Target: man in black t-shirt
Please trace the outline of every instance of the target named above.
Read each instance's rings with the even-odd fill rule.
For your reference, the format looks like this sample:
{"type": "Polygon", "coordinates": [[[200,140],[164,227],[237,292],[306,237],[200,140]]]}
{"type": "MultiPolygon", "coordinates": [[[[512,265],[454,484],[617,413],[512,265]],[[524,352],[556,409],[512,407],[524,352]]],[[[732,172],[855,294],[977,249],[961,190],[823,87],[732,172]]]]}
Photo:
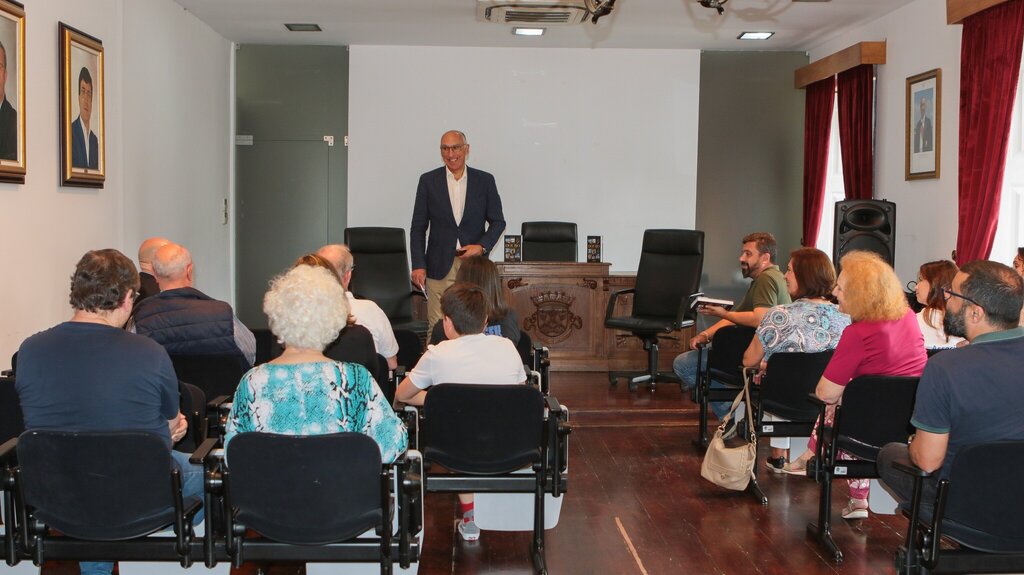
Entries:
{"type": "Polygon", "coordinates": [[[913,463],[925,471],[942,471],[926,480],[923,504],[933,505],[937,480],[946,477],[958,449],[972,444],[1024,439],[1024,413],[1018,407],[1024,403],[1024,387],[1018,379],[1024,368],[1024,329],[1018,325],[1024,298],[1022,279],[1012,268],[992,261],[977,261],[966,264],[955,276],[950,289],[944,291],[947,301],[944,322],[945,334],[967,338],[970,344],[962,348],[942,352],[929,360],[919,382],[912,422],[917,431],[908,440],[908,444],[892,443],[882,448],[877,463],[882,481],[899,500],[906,501],[912,497],[913,477],[892,468],[893,459],[908,456],[913,463]]]}
{"type": "MultiPolygon", "coordinates": [[[[70,299],[74,312],[71,320],[29,337],[19,349],[16,386],[27,429],[79,431],[141,431],[158,435],[167,441],[169,455],[182,473],[184,497],[202,495],[202,467],[188,464],[188,455],[169,449],[187,433],[187,421],[179,410],[178,383],[169,356],[162,346],[149,338],[124,331],[123,326],[129,317],[139,288],[139,278],[133,262],[117,250],[106,249],[87,252],[77,264],[72,280],[70,299]]],[[[111,573],[113,563],[81,563],[82,573],[111,573]]]]}

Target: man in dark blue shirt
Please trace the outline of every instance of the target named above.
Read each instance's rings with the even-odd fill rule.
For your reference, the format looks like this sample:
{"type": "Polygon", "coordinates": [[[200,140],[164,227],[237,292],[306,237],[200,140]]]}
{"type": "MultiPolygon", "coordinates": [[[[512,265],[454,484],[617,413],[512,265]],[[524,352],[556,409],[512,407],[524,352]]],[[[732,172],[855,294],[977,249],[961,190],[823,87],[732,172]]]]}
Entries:
{"type": "Polygon", "coordinates": [[[877,461],[879,473],[886,486],[902,501],[908,501],[912,495],[913,479],[892,467],[892,460],[909,455],[910,460],[924,471],[942,470],[927,481],[923,501],[927,506],[934,503],[936,481],[948,475],[953,459],[959,449],[972,444],[1024,439],[1024,413],[1018,407],[1024,403],[1024,386],[1018,381],[1024,368],[1024,329],[1018,325],[1024,298],[1024,288],[1021,277],[1006,265],[989,261],[977,261],[966,264],[955,276],[950,289],[944,291],[947,301],[944,322],[945,334],[967,338],[971,344],[961,348],[942,352],[929,360],[919,383],[914,411],[911,422],[917,431],[906,444],[892,443],[883,448],[877,461]]]}
{"type": "MultiPolygon", "coordinates": [[[[141,431],[155,434],[167,440],[169,455],[182,473],[184,496],[197,496],[202,494],[202,467],[188,464],[188,456],[169,448],[187,432],[187,421],[179,411],[178,383],[169,357],[163,347],[146,337],[126,332],[122,328],[129,317],[139,289],[139,279],[134,263],[117,250],[106,249],[87,252],[77,264],[72,280],[70,302],[74,310],[71,320],[29,337],[19,349],[16,386],[27,429],[82,431],[141,431]]],[[[81,563],[82,575],[111,574],[113,563],[81,563]]]]}

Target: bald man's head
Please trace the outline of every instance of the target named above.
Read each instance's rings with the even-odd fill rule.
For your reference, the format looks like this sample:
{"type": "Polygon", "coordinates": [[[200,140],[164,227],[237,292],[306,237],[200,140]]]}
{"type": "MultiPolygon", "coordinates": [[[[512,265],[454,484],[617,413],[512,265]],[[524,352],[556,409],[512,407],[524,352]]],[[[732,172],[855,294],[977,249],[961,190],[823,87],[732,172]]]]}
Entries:
{"type": "Polygon", "coordinates": [[[168,243],[157,250],[154,255],[152,263],[154,274],[162,291],[184,287],[191,287],[193,272],[192,258],[190,252],[182,246],[174,243],[168,243]]]}
{"type": "Polygon", "coordinates": [[[331,263],[342,282],[343,287],[347,290],[351,279],[351,271],[354,267],[354,261],[352,253],[346,245],[342,244],[330,244],[324,246],[317,251],[317,254],[325,258],[331,263]]]}
{"type": "Polygon", "coordinates": [[[140,266],[140,270],[155,276],[152,266],[153,257],[158,249],[170,243],[168,239],[161,237],[152,237],[143,241],[138,250],[138,261],[140,266]]]}

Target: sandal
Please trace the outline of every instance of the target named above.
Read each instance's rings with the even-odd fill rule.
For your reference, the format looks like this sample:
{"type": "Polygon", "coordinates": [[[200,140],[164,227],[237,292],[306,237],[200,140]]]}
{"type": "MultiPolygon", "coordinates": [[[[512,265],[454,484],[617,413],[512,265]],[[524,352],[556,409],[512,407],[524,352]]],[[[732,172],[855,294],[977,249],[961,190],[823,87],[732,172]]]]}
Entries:
{"type": "Polygon", "coordinates": [[[806,465],[807,461],[798,459],[792,462],[786,463],[782,468],[782,473],[791,475],[806,476],[807,472],[806,465]]]}

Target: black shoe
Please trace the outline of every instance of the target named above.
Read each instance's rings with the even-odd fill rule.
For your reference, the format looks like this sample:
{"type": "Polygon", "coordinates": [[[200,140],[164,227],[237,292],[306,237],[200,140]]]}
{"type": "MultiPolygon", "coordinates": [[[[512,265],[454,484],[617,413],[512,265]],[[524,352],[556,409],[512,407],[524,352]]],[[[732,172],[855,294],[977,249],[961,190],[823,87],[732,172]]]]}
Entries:
{"type": "Polygon", "coordinates": [[[766,465],[768,469],[774,473],[779,474],[784,473],[784,468],[786,461],[785,457],[779,456],[781,457],[768,457],[766,460],[766,465]]]}

